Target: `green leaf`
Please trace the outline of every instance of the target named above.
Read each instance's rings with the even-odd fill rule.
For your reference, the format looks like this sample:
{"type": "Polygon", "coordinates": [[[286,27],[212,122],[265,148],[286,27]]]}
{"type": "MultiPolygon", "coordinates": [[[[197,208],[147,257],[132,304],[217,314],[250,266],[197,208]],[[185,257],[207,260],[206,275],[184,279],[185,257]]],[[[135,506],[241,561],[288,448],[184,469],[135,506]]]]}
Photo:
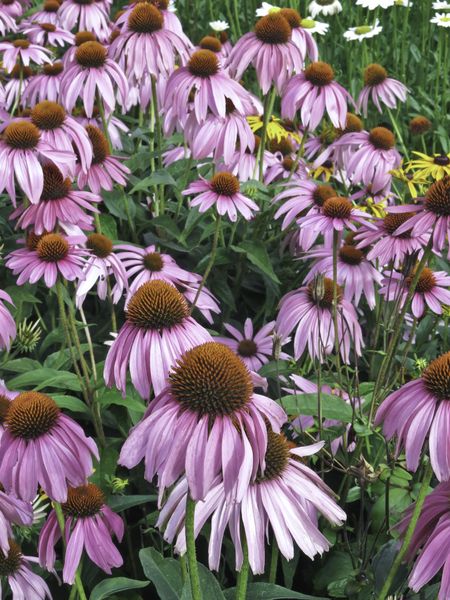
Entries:
{"type": "Polygon", "coordinates": [[[108,500],[108,506],[116,512],[120,512],[133,507],[152,502],[156,502],[158,496],[154,495],[126,495],[122,496],[116,495],[118,496],[111,496],[108,500]]]}
{"type": "Polygon", "coordinates": [[[41,364],[37,361],[30,358],[21,358],[7,361],[2,367],[5,371],[11,371],[17,373],[24,373],[35,370],[41,368],[41,364]]]}
{"type": "Polygon", "coordinates": [[[9,387],[19,389],[26,387],[32,387],[37,390],[49,387],[56,387],[62,390],[80,391],[80,384],[76,375],[71,372],[48,368],[39,368],[22,374],[9,381],[9,387]]]}
{"type": "Polygon", "coordinates": [[[145,412],[146,408],[144,401],[137,396],[138,395],[134,396],[128,393],[124,399],[122,395],[118,390],[112,389],[105,389],[103,393],[99,396],[99,401],[102,406],[116,405],[123,406],[130,410],[133,410],[142,414],[145,412]]]}
{"type": "Polygon", "coordinates": [[[141,180],[131,189],[130,194],[134,193],[141,190],[148,190],[152,187],[156,185],[163,184],[169,185],[176,186],[176,182],[172,176],[166,171],[156,171],[152,175],[141,180]]]}
{"type": "MultiPolygon", "coordinates": [[[[198,563],[200,584],[203,598],[203,600],[208,600],[212,599],[217,600],[225,600],[224,594],[215,576],[202,563],[198,563]]],[[[185,582],[180,600],[192,600],[192,596],[190,582],[185,582]]]]}
{"type": "Polygon", "coordinates": [[[73,412],[83,413],[90,417],[91,417],[91,413],[89,409],[85,403],[78,398],[74,396],[59,394],[48,394],[56,403],[59,407],[65,409],[69,410],[73,412]]]}
{"type": "Polygon", "coordinates": [[[103,600],[110,597],[117,592],[134,589],[139,589],[149,586],[149,581],[143,581],[135,580],[123,577],[115,577],[113,578],[105,579],[95,586],[90,595],[90,600],[103,600]]]}
{"type": "MultiPolygon", "coordinates": [[[[305,415],[317,416],[318,412],[318,397],[316,393],[308,394],[294,394],[282,397],[280,402],[285,410],[290,416],[305,415]]],[[[352,407],[341,398],[331,394],[321,394],[322,416],[328,419],[334,419],[343,422],[352,422],[353,414],[352,407]]]]}
{"type": "Polygon", "coordinates": [[[273,269],[271,261],[268,253],[266,247],[263,242],[255,241],[244,241],[241,242],[240,246],[230,246],[236,253],[245,253],[249,261],[259,269],[263,273],[269,277],[273,281],[280,284],[280,282],[273,269]]]}
{"type": "MultiPolygon", "coordinates": [[[[321,597],[312,596],[293,591],[278,585],[269,583],[257,582],[248,585],[246,600],[326,600],[325,598],[321,597]]],[[[226,590],[225,595],[226,600],[232,600],[235,594],[236,588],[233,588],[226,590]]]]}
{"type": "Polygon", "coordinates": [[[145,575],[154,585],[161,600],[179,600],[183,589],[183,584],[181,574],[181,570],[179,562],[171,558],[165,558],[153,548],[149,547],[140,550],[139,556],[145,575]]]}
{"type": "Polygon", "coordinates": [[[99,218],[100,220],[102,234],[103,234],[113,240],[118,240],[118,234],[117,225],[115,220],[112,215],[106,214],[101,214],[99,218]]]}

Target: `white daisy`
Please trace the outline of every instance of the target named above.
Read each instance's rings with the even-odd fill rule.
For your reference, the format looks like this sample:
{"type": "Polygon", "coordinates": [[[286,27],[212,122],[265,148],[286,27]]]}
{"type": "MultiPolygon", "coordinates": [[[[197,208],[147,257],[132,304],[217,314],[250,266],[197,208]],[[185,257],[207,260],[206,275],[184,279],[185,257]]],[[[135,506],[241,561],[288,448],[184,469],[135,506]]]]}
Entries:
{"type": "Polygon", "coordinates": [[[430,20],[430,22],[436,24],[441,27],[444,27],[449,28],[450,26],[450,15],[446,13],[436,13],[434,17],[430,20]]]}
{"type": "Polygon", "coordinates": [[[395,6],[399,6],[408,8],[413,6],[413,2],[410,0],[395,0],[395,6]]]}
{"type": "Polygon", "coordinates": [[[256,16],[259,17],[263,17],[268,15],[269,14],[277,12],[281,10],[281,8],[270,4],[270,3],[266,2],[262,2],[262,3],[261,7],[256,10],[256,16]]]}
{"type": "Polygon", "coordinates": [[[222,20],[217,20],[215,21],[209,22],[209,25],[213,31],[218,32],[224,31],[230,28],[229,24],[226,21],[222,20]]]}
{"type": "Polygon", "coordinates": [[[382,30],[382,26],[378,24],[381,22],[377,19],[374,26],[364,25],[350,28],[343,34],[346,40],[351,41],[356,40],[360,42],[364,39],[373,37],[379,34],[382,30]]]}
{"type": "Polygon", "coordinates": [[[175,13],[177,9],[176,8],[175,4],[175,0],[169,0],[169,2],[167,10],[170,12],[175,13]]]}
{"type": "Polygon", "coordinates": [[[309,5],[309,11],[313,19],[320,14],[325,16],[332,15],[336,14],[342,11],[342,3],[338,0],[313,0],[309,5]]]}
{"type": "Polygon", "coordinates": [[[450,9],[450,2],[446,1],[438,0],[433,3],[432,8],[435,10],[446,10],[450,9]]]}
{"type": "Polygon", "coordinates": [[[390,7],[395,4],[395,0],[357,0],[356,5],[361,6],[370,10],[373,10],[377,8],[381,8],[385,9],[390,7]]]}
{"type": "Polygon", "coordinates": [[[322,22],[317,21],[312,18],[311,16],[301,20],[301,27],[308,30],[309,33],[316,33],[320,35],[324,35],[328,32],[329,24],[322,22]]]}

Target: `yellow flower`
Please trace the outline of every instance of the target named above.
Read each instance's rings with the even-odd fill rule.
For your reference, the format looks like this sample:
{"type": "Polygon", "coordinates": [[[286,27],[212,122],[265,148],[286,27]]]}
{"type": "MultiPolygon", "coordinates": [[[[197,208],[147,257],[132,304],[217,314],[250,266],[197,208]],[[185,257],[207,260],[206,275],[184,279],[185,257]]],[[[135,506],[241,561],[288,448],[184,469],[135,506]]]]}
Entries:
{"type": "MultiPolygon", "coordinates": [[[[408,188],[410,194],[414,199],[419,195],[416,186],[428,186],[429,182],[422,172],[418,171],[414,173],[406,173],[402,167],[398,169],[392,170],[390,172],[394,178],[400,181],[405,184],[408,188]]],[[[419,191],[422,195],[422,190],[419,189],[419,191]]]]}
{"type": "Polygon", "coordinates": [[[322,165],[318,166],[312,173],[312,178],[317,180],[322,178],[322,181],[329,182],[331,177],[334,173],[334,166],[331,161],[327,161],[322,165]]]}
{"type": "Polygon", "coordinates": [[[421,158],[411,161],[407,165],[406,172],[413,170],[419,172],[421,176],[426,178],[430,176],[435,180],[439,180],[448,174],[450,177],[450,154],[434,154],[431,156],[416,151],[412,153],[421,158]]]}
{"type": "Polygon", "coordinates": [[[372,197],[367,197],[363,203],[357,205],[358,209],[371,214],[379,218],[384,218],[387,214],[385,210],[386,206],[386,201],[384,200],[380,202],[375,202],[372,197]]]}
{"type": "MultiPolygon", "coordinates": [[[[288,130],[283,127],[281,119],[272,116],[267,126],[266,134],[269,140],[276,139],[274,140],[279,141],[283,138],[289,136],[299,142],[300,142],[300,136],[296,133],[288,130]]],[[[255,133],[262,129],[263,125],[263,118],[260,116],[248,116],[247,120],[253,133],[255,133]]]]}

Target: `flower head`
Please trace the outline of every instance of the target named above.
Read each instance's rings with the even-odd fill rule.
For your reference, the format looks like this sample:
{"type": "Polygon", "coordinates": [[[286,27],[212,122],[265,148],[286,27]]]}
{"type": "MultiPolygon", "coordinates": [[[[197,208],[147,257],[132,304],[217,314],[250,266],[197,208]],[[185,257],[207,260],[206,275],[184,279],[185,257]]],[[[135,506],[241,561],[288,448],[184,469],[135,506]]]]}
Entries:
{"type": "Polygon", "coordinates": [[[209,22],[209,25],[213,31],[218,32],[227,31],[225,30],[229,29],[229,25],[226,21],[220,20],[215,20],[217,21],[213,21],[209,22]]]}
{"type": "Polygon", "coordinates": [[[59,61],[52,64],[45,64],[42,68],[42,72],[31,77],[23,92],[22,98],[22,102],[27,104],[33,106],[39,102],[44,101],[58,102],[60,95],[61,84],[64,68],[64,63],[59,61]]]}
{"type": "Polygon", "coordinates": [[[371,64],[364,70],[364,87],[360,93],[357,102],[358,111],[362,109],[364,116],[367,116],[368,101],[370,97],[381,114],[383,111],[381,103],[392,109],[396,108],[396,103],[397,99],[402,102],[406,102],[407,88],[402,83],[388,76],[386,69],[378,64],[371,64]]]}
{"type": "Polygon", "coordinates": [[[383,29],[380,23],[379,19],[376,19],[374,25],[362,25],[355,27],[351,27],[343,33],[344,37],[347,41],[357,41],[361,42],[362,40],[367,38],[371,38],[379,34],[383,29]]]}
{"type": "Polygon", "coordinates": [[[36,560],[32,557],[23,555],[20,547],[14,540],[9,539],[9,549],[6,553],[0,550],[0,576],[7,578],[9,586],[13,592],[13,600],[19,600],[23,598],[32,598],[36,600],[43,600],[52,598],[49,588],[43,579],[32,571],[30,567],[30,562],[36,560]]]}
{"type": "Polygon", "coordinates": [[[450,153],[446,154],[433,154],[432,157],[417,151],[413,151],[413,154],[420,158],[412,160],[406,165],[406,171],[415,171],[420,173],[424,177],[430,177],[435,180],[441,180],[446,176],[450,176],[450,153]]]}
{"type": "Polygon", "coordinates": [[[7,494],[0,488],[0,552],[7,554],[11,547],[10,542],[12,535],[12,524],[23,526],[31,526],[33,522],[33,513],[31,504],[17,498],[12,494],[7,494]]]}
{"type": "Polygon", "coordinates": [[[18,61],[23,66],[28,67],[32,63],[40,65],[44,63],[51,63],[51,51],[37,44],[33,44],[29,41],[24,39],[19,39],[12,41],[0,42],[0,54],[3,53],[2,64],[3,67],[7,73],[11,73],[18,61]]]}
{"type": "Polygon", "coordinates": [[[70,31],[74,29],[77,31],[85,31],[94,32],[99,39],[104,42],[108,40],[110,33],[109,19],[104,7],[101,3],[94,0],[64,0],[61,5],[58,14],[61,26],[70,31]]]}
{"type": "Polygon", "coordinates": [[[436,13],[430,20],[431,23],[435,24],[440,27],[450,28],[450,17],[448,13],[436,13]]]}
{"type": "Polygon", "coordinates": [[[16,336],[16,325],[14,320],[8,309],[4,304],[4,300],[9,304],[14,306],[13,302],[9,294],[0,289],[0,349],[5,349],[9,351],[12,342],[16,336]]]}
{"type": "Polygon", "coordinates": [[[313,19],[318,15],[322,15],[327,16],[336,14],[342,11],[342,3],[338,0],[314,0],[309,3],[308,9],[313,19]]]}

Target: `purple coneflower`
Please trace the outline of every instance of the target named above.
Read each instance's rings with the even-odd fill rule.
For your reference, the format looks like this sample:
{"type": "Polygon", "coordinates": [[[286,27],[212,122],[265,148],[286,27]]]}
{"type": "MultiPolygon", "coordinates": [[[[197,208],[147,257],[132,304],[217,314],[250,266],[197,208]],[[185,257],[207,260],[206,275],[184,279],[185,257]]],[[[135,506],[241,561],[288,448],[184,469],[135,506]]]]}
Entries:
{"type": "Polygon", "coordinates": [[[0,33],[3,37],[9,32],[17,32],[17,25],[14,18],[8,14],[0,11],[0,33]]]}
{"type": "Polygon", "coordinates": [[[292,40],[292,31],[289,22],[279,11],[263,17],[257,21],[253,32],[246,33],[237,41],[230,54],[226,64],[235,79],[239,80],[251,62],[256,70],[259,85],[264,95],[268,93],[272,84],[276,86],[279,93],[295,70],[297,72],[303,68],[304,59],[298,47],[292,40]]]}
{"type": "Polygon", "coordinates": [[[192,498],[197,501],[204,498],[219,475],[223,478],[224,493],[230,499],[239,501],[243,497],[251,479],[255,477],[259,469],[264,470],[267,441],[266,419],[277,432],[286,419],[284,411],[278,404],[266,397],[253,392],[253,382],[249,371],[237,355],[225,345],[215,342],[209,342],[195,347],[181,356],[169,377],[169,384],[150,405],[143,419],[131,432],[121,451],[119,463],[131,469],[145,457],[145,478],[150,482],[157,473],[160,499],[166,487],[170,486],[185,472],[192,498]],[[174,440],[173,431],[179,432],[174,440]]]}
{"type": "Polygon", "coordinates": [[[82,485],[92,472],[92,457],[99,459],[98,451],[94,439],[86,437],[81,427],[72,419],[62,413],[52,398],[39,392],[30,391],[21,393],[12,400],[5,421],[5,431],[0,441],[0,479],[7,492],[12,492],[22,499],[29,501],[34,499],[39,484],[51,499],[63,503],[67,497],[67,487],[82,485]]]}
{"type": "Polygon", "coordinates": [[[111,291],[111,301],[116,304],[122,298],[124,290],[128,287],[127,273],[119,258],[112,252],[118,247],[114,247],[112,242],[107,236],[97,233],[92,233],[87,237],[86,247],[92,253],[87,259],[83,269],[83,276],[76,289],[76,304],[78,308],[82,306],[87,294],[92,287],[97,283],[97,295],[101,300],[105,300],[108,292],[108,281],[110,276],[114,276],[115,284],[111,291]]]}
{"type": "Polygon", "coordinates": [[[299,73],[290,79],[283,93],[281,108],[283,118],[293,119],[299,109],[302,126],[311,130],[316,128],[326,112],[334,127],[344,129],[346,125],[347,115],[347,101],[353,102],[348,92],[334,80],[334,71],[328,63],[320,62],[312,62],[303,72],[299,73]]]}
{"type": "Polygon", "coordinates": [[[284,230],[299,217],[303,214],[320,214],[321,207],[328,198],[336,197],[336,192],[330,185],[318,184],[310,180],[303,180],[290,182],[285,184],[285,189],[274,197],[274,202],[284,201],[275,214],[275,219],[279,219],[283,215],[282,229],[284,230]]]}
{"type": "Polygon", "coordinates": [[[32,14],[30,22],[39,23],[48,23],[56,25],[60,24],[59,23],[59,17],[58,13],[60,6],[60,2],[57,0],[45,0],[40,10],[38,10],[32,14]]]}
{"type": "Polygon", "coordinates": [[[205,212],[210,208],[214,206],[220,216],[227,214],[232,223],[237,220],[238,213],[242,215],[244,219],[249,220],[254,216],[253,212],[259,210],[259,206],[241,193],[239,180],[231,173],[224,171],[215,174],[209,181],[202,178],[190,184],[188,188],[181,193],[184,195],[193,195],[198,194],[189,204],[193,207],[198,206],[201,213],[205,212]]]}
{"type": "MultiPolygon", "coordinates": [[[[307,347],[310,356],[324,362],[326,355],[331,354],[335,345],[335,331],[333,321],[333,281],[325,277],[320,284],[316,281],[287,294],[281,299],[279,312],[276,322],[276,332],[283,339],[287,338],[296,327],[294,342],[294,354],[296,361],[300,358],[307,347]]],[[[353,339],[355,353],[359,356],[363,345],[362,334],[355,309],[349,301],[343,297],[342,287],[337,286],[337,317],[339,350],[344,363],[349,363],[351,343],[353,339]]]]}
{"type": "Polygon", "coordinates": [[[29,562],[37,562],[37,560],[33,557],[23,555],[20,547],[14,540],[10,539],[9,542],[10,547],[8,552],[4,552],[0,550],[0,574],[7,579],[9,585],[12,591],[12,600],[19,600],[27,599],[40,600],[45,600],[45,598],[52,598],[49,588],[43,579],[32,571],[29,562]]]}
{"type": "Polygon", "coordinates": [[[387,397],[380,406],[377,412],[375,422],[378,426],[383,422],[383,433],[388,440],[397,435],[397,441],[396,452],[399,453],[401,449],[405,448],[407,469],[411,471],[416,471],[419,464],[425,440],[428,434],[431,465],[436,476],[441,481],[450,480],[450,351],[431,362],[419,378],[407,383],[387,397]]]}
{"type": "Polygon", "coordinates": [[[20,20],[21,17],[25,8],[28,8],[30,2],[25,3],[20,0],[1,0],[0,3],[1,8],[1,12],[8,15],[16,20],[20,20]]]}
{"type": "Polygon", "coordinates": [[[204,49],[209,50],[215,53],[219,59],[219,60],[223,61],[226,59],[227,55],[222,46],[220,39],[212,35],[207,35],[202,38],[199,43],[195,50],[199,50],[204,49]]]}
{"type": "Polygon", "coordinates": [[[21,31],[33,44],[45,47],[49,46],[52,47],[60,46],[62,48],[66,45],[74,45],[74,35],[66,30],[59,27],[55,24],[49,23],[31,23],[30,25],[21,29],[21,31]]]}
{"type": "Polygon", "coordinates": [[[6,189],[15,207],[16,194],[14,176],[23,192],[32,203],[37,203],[41,197],[44,183],[43,167],[39,159],[54,163],[65,175],[74,170],[74,153],[58,150],[42,138],[41,133],[36,125],[26,120],[17,120],[9,123],[4,130],[0,143],[0,192],[6,189]]]}
{"type": "MultiPolygon", "coordinates": [[[[254,148],[252,152],[248,147],[243,154],[239,151],[236,151],[228,164],[223,166],[223,169],[232,172],[241,182],[245,182],[249,180],[254,179],[258,172],[259,166],[257,159],[258,150],[260,145],[260,137],[254,134],[254,148]]],[[[264,150],[263,161],[263,174],[265,174],[269,168],[279,162],[275,155],[267,150],[264,150]]]]}
{"type": "Polygon", "coordinates": [[[378,64],[371,64],[364,70],[364,87],[360,93],[357,102],[358,111],[363,111],[364,116],[367,116],[368,102],[370,97],[381,114],[383,111],[381,103],[391,109],[395,109],[397,99],[402,102],[406,102],[407,90],[405,85],[395,79],[388,77],[386,69],[378,64]]]}
{"type": "MultiPolygon", "coordinates": [[[[4,380],[0,379],[0,439],[3,434],[4,430],[4,424],[8,410],[9,410],[10,402],[20,393],[18,392],[10,391],[6,386],[4,380]]],[[[1,289],[0,292],[1,295],[1,289]]]]}
{"type": "Polygon", "coordinates": [[[264,183],[267,185],[274,181],[281,181],[290,179],[294,181],[305,180],[308,175],[306,165],[303,159],[297,159],[290,156],[283,156],[278,153],[276,155],[276,160],[266,170],[264,177],[264,183]]]}
{"type": "Polygon", "coordinates": [[[35,283],[43,277],[47,287],[51,288],[55,285],[59,274],[68,281],[72,281],[83,276],[82,269],[85,259],[86,251],[72,243],[72,239],[57,233],[46,233],[38,238],[35,244],[29,245],[22,249],[11,252],[7,257],[6,266],[13,271],[13,275],[18,275],[16,285],[22,285],[26,282],[35,283]]]}
{"type": "MultiPolygon", "coordinates": [[[[63,582],[73,584],[80,561],[84,549],[92,562],[105,572],[111,575],[111,568],[119,567],[124,563],[121,555],[111,538],[113,533],[121,542],[124,532],[124,523],[122,518],[115,513],[106,505],[103,493],[95,484],[90,483],[77,487],[68,489],[67,499],[62,505],[62,509],[65,519],[65,524],[67,548],[65,553],[63,573],[63,582]]],[[[61,537],[61,533],[57,519],[56,513],[53,509],[39,535],[39,561],[41,566],[48,570],[53,571],[56,557],[54,547],[61,537]]]]}
{"type": "MultiPolygon", "coordinates": [[[[2,88],[0,88],[0,101],[3,100],[1,107],[8,111],[20,100],[23,106],[27,103],[24,97],[25,92],[29,84],[34,79],[33,70],[29,67],[23,67],[19,65],[16,65],[11,72],[8,79],[5,84],[4,93],[2,88]]],[[[5,121],[11,119],[9,114],[1,119],[5,121]]]]}
{"type": "Polygon", "coordinates": [[[60,91],[64,67],[62,62],[56,62],[52,64],[43,65],[42,72],[31,77],[26,87],[24,87],[21,100],[23,104],[33,106],[41,101],[46,101],[57,102],[60,97],[60,91]]]}
{"type": "MultiPolygon", "coordinates": [[[[170,0],[149,0],[149,3],[156,7],[160,11],[164,18],[164,25],[166,29],[174,32],[184,39],[189,47],[193,46],[183,32],[183,28],[179,19],[175,13],[171,4],[170,0]]],[[[121,30],[127,22],[129,17],[135,8],[140,2],[140,0],[129,4],[115,21],[115,25],[121,30]]]]}
{"type": "Polygon", "coordinates": [[[129,168],[121,163],[119,157],[111,155],[108,142],[104,134],[99,128],[92,125],[86,125],[86,129],[93,148],[93,158],[92,163],[86,173],[80,168],[77,179],[78,185],[81,189],[87,186],[93,192],[97,194],[102,190],[112,190],[114,184],[125,186],[127,181],[127,176],[130,172],[129,168]]]}
{"type": "MultiPolygon", "coordinates": [[[[259,469],[255,478],[245,490],[241,502],[237,504],[228,503],[223,483],[216,483],[207,493],[204,502],[198,503],[195,509],[195,534],[199,533],[207,519],[212,515],[208,558],[210,569],[218,570],[222,553],[221,549],[226,526],[228,526],[235,549],[236,570],[241,570],[243,559],[241,527],[247,543],[250,568],[254,574],[264,574],[266,540],[272,531],[281,554],[290,561],[295,553],[294,543],[310,558],[329,549],[329,542],[317,527],[317,510],[333,525],[341,525],[346,518],[344,511],[337,505],[332,496],[332,492],[313,470],[303,463],[303,458],[314,454],[323,446],[323,442],[307,446],[293,448],[284,435],[269,429],[267,433],[267,446],[265,450],[264,467],[259,469]]],[[[171,542],[178,535],[175,547],[180,554],[186,553],[186,543],[183,525],[188,486],[184,477],[173,490],[160,514],[157,526],[161,527],[167,523],[164,538],[171,542]]]]}
{"type": "Polygon", "coordinates": [[[96,36],[102,41],[107,41],[110,34],[110,28],[108,16],[101,4],[95,0],[64,0],[61,5],[58,14],[61,26],[70,31],[75,28],[78,31],[88,31],[95,32],[96,36]]]}
{"type": "Polygon", "coordinates": [[[75,60],[64,73],[61,84],[61,97],[68,111],[72,111],[78,98],[82,96],[84,108],[88,117],[92,117],[96,93],[104,104],[108,114],[114,112],[116,104],[116,89],[119,96],[121,104],[125,106],[128,89],[128,82],[121,68],[108,55],[108,49],[97,41],[89,41],[82,44],[75,50],[75,60]]]}
{"type": "Polygon", "coordinates": [[[0,552],[7,553],[10,549],[10,539],[12,536],[12,524],[23,526],[31,526],[33,522],[33,512],[31,503],[17,498],[11,494],[7,494],[0,488],[0,552]]]}
{"type": "Polygon", "coordinates": [[[58,225],[69,232],[71,226],[78,226],[82,229],[87,230],[93,229],[93,217],[84,211],[95,213],[99,212],[95,204],[101,201],[100,196],[89,192],[73,190],[70,178],[64,178],[58,168],[50,164],[43,167],[44,177],[44,187],[39,203],[27,206],[21,205],[10,215],[10,219],[18,219],[17,225],[23,229],[33,226],[34,232],[38,235],[54,230],[58,225]]]}
{"type": "Polygon", "coordinates": [[[44,63],[51,63],[51,51],[41,46],[30,43],[30,41],[23,39],[17,39],[19,40],[0,42],[0,54],[3,53],[2,64],[3,69],[8,73],[10,73],[19,61],[22,66],[29,67],[31,62],[40,65],[44,63]]]}
{"type": "Polygon", "coordinates": [[[5,307],[4,302],[5,301],[14,306],[13,302],[9,294],[0,289],[0,349],[5,349],[9,351],[12,342],[16,336],[16,325],[14,320],[8,309],[5,307]]]}
{"type": "MultiPolygon", "coordinates": [[[[122,134],[127,134],[129,130],[128,126],[114,115],[110,115],[108,118],[107,127],[107,132],[111,143],[111,147],[114,149],[123,150],[122,134]]],[[[94,105],[93,115],[89,119],[84,111],[85,110],[76,111],[73,115],[76,120],[85,127],[89,125],[93,126],[103,131],[103,125],[99,109],[97,105],[94,105]]]]}
{"type": "Polygon", "coordinates": [[[126,305],[126,321],[120,330],[109,351],[105,362],[104,375],[107,386],[115,384],[125,397],[127,368],[130,369],[131,381],[138,392],[144,399],[149,399],[151,387],[157,395],[166,385],[169,372],[182,353],[195,346],[211,339],[209,333],[190,316],[188,302],[175,286],[162,280],[152,280],[140,286],[126,305]]]}
{"type": "Polygon", "coordinates": [[[63,63],[65,68],[68,68],[71,64],[75,62],[75,55],[78,47],[87,42],[98,41],[98,40],[94,32],[81,30],[76,33],[74,37],[74,45],[68,48],[61,59],[63,63]]]}
{"type": "MultiPolygon", "coordinates": [[[[411,310],[414,316],[418,319],[422,317],[427,308],[436,314],[442,314],[442,304],[450,305],[450,292],[448,288],[450,285],[450,275],[443,271],[433,271],[428,268],[424,268],[420,274],[411,302],[411,310]]],[[[400,272],[391,271],[385,273],[379,293],[385,296],[388,301],[395,301],[400,299],[400,307],[403,306],[408,296],[410,287],[415,275],[414,270],[410,275],[406,277],[400,272]]]]}

